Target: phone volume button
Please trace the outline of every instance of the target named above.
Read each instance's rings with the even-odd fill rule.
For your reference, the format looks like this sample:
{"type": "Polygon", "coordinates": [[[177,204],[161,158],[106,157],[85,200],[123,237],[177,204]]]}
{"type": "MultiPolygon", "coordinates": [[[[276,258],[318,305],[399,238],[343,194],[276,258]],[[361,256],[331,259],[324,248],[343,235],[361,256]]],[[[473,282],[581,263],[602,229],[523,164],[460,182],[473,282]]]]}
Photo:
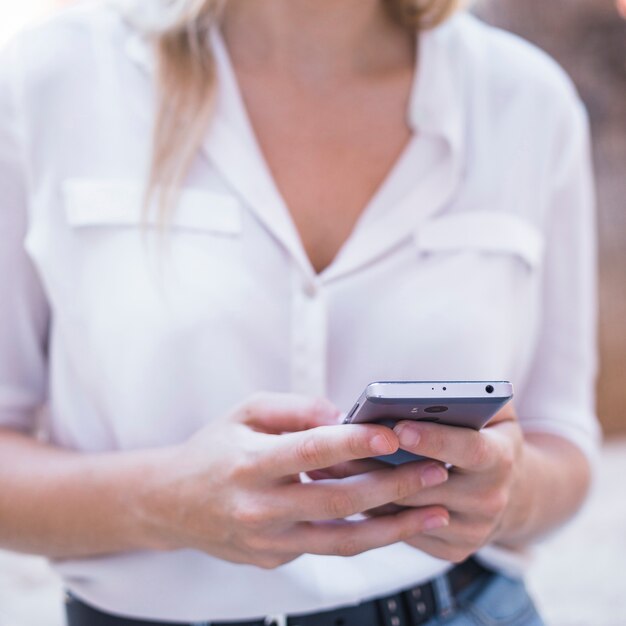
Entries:
{"type": "Polygon", "coordinates": [[[348,421],[353,417],[360,405],[361,404],[357,402],[351,410],[346,418],[348,421]]]}

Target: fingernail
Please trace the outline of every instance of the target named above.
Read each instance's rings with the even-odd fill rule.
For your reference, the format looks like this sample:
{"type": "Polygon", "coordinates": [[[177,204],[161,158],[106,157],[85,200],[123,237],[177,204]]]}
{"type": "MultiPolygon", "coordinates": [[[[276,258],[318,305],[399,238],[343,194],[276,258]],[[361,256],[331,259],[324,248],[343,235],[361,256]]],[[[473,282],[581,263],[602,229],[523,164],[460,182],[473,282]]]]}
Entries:
{"type": "Polygon", "coordinates": [[[420,433],[416,428],[409,424],[400,424],[394,428],[394,431],[398,437],[401,445],[401,447],[410,449],[416,446],[420,439],[420,433]]]}
{"type": "Polygon", "coordinates": [[[448,473],[446,469],[440,465],[435,464],[431,464],[424,469],[422,475],[422,483],[424,487],[431,487],[442,483],[446,481],[448,477],[448,473]]]}
{"type": "Polygon", "coordinates": [[[448,519],[442,516],[434,516],[426,519],[423,524],[423,529],[427,531],[429,530],[433,530],[441,528],[448,526],[448,519]]]}
{"type": "Polygon", "coordinates": [[[393,451],[387,438],[382,435],[375,435],[370,442],[371,449],[374,454],[389,454],[393,451]]]}

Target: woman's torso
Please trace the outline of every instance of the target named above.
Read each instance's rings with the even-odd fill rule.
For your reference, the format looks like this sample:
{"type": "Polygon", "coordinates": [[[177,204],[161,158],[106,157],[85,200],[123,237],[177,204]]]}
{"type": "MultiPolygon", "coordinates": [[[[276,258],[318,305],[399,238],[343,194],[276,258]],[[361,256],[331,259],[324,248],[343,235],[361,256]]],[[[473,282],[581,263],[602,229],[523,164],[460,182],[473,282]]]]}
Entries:
{"type": "MultiPolygon", "coordinates": [[[[419,57],[424,69],[414,82],[407,113],[412,134],[401,157],[337,250],[320,261],[321,273],[316,272],[255,139],[223,44],[213,37],[220,77],[216,115],[184,187],[165,246],[154,227],[142,232],[141,198],[148,165],[154,98],[154,69],[149,47],[113,10],[87,4],[40,28],[35,39],[22,43],[21,64],[24,127],[31,181],[27,248],[40,273],[52,312],[49,358],[49,400],[44,427],[53,443],[84,451],[129,449],[178,443],[256,390],[270,390],[325,395],[345,411],[369,381],[385,379],[511,379],[522,402],[538,328],[547,184],[553,124],[567,101],[561,76],[534,51],[462,14],[421,39],[419,57]],[[528,122],[540,101],[543,109],[531,128],[528,122]],[[547,87],[556,76],[559,88],[547,87]]],[[[230,563],[188,550],[167,554],[138,553],[55,563],[73,591],[99,607],[159,619],[238,619],[279,612],[304,612],[377,595],[433,576],[450,566],[402,544],[348,558],[305,556],[272,572],[230,563]]]]}

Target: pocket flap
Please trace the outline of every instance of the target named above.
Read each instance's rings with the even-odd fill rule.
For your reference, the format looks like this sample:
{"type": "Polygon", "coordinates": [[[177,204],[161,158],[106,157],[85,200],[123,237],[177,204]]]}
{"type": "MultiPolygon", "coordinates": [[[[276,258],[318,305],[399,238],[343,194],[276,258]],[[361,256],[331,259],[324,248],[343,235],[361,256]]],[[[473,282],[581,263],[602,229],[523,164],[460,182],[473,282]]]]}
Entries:
{"type": "Polygon", "coordinates": [[[532,268],[538,267],[542,259],[544,242],[542,233],[531,223],[515,214],[496,211],[468,211],[465,212],[443,215],[427,220],[418,227],[415,236],[416,245],[420,251],[428,252],[462,250],[480,250],[488,252],[514,254],[520,257],[532,268]]]}
{"type": "MultiPolygon", "coordinates": [[[[73,227],[120,226],[157,226],[159,217],[154,206],[143,216],[144,189],[142,185],[128,181],[102,181],[78,179],[64,181],[62,189],[67,222],[73,227]]],[[[196,231],[205,231],[233,235],[240,233],[242,229],[242,211],[239,201],[233,196],[225,193],[196,189],[182,189],[168,223],[173,227],[196,231]]]]}

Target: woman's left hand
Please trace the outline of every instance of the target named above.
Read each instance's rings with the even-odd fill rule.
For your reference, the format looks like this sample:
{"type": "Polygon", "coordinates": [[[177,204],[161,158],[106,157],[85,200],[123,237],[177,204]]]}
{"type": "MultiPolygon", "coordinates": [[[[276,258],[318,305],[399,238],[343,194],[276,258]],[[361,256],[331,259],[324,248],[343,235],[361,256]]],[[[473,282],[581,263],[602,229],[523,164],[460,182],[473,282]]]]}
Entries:
{"type": "MultiPolygon", "coordinates": [[[[394,429],[400,440],[401,448],[436,461],[416,461],[421,464],[430,463],[434,465],[433,471],[447,472],[448,478],[445,482],[395,502],[395,506],[410,507],[442,506],[448,511],[444,526],[430,530],[424,530],[406,541],[411,545],[438,558],[454,562],[461,562],[486,544],[498,539],[501,532],[518,526],[524,522],[524,510],[521,468],[523,464],[524,438],[513,407],[509,405],[498,413],[482,431],[424,422],[399,422],[394,429]]],[[[358,461],[311,474],[314,479],[352,475],[368,471],[380,465],[375,461],[358,461]]],[[[389,506],[369,512],[373,515],[382,515],[392,511],[389,506]]]]}

